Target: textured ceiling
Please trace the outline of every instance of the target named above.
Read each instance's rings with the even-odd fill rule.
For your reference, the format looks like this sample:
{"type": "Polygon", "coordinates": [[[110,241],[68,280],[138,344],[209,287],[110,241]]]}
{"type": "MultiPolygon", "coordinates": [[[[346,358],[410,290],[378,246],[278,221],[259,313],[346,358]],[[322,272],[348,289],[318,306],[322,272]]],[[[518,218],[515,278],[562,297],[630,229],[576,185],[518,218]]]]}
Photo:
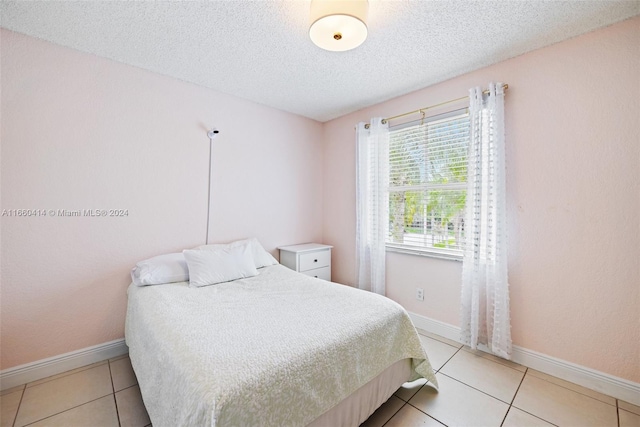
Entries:
{"type": "Polygon", "coordinates": [[[92,1],[0,2],[0,25],[5,28],[197,84],[321,121],[325,121],[382,101],[639,14],[640,1],[483,1],[369,0],[369,38],[358,49],[338,53],[324,51],[312,44],[308,36],[309,0],[287,1],[242,1],[160,1],[92,1]]]}

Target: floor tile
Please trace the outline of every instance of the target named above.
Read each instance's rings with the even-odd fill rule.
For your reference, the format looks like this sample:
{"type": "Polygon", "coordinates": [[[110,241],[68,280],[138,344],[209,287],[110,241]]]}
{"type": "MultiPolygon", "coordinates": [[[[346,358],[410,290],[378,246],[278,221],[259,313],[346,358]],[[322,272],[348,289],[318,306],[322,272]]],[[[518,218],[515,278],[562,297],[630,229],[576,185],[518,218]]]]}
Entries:
{"type": "Polygon", "coordinates": [[[515,407],[511,407],[503,424],[502,423],[502,427],[553,427],[553,424],[547,422],[541,419],[527,413],[515,407]]]}
{"type": "Polygon", "coordinates": [[[463,346],[462,350],[469,352],[476,355],[481,356],[488,359],[514,369],[524,372],[528,369],[524,366],[509,360],[505,359],[484,351],[478,350],[474,350],[467,346],[463,346]]]}
{"type": "Polygon", "coordinates": [[[80,426],[103,427],[118,427],[118,417],[113,394],[82,405],[29,425],[29,427],[57,427],[80,426]]]}
{"type": "Polygon", "coordinates": [[[137,379],[131,365],[130,359],[128,357],[122,358],[110,363],[111,375],[114,389],[116,392],[137,384],[137,379]]]}
{"type": "Polygon", "coordinates": [[[459,349],[459,347],[455,347],[432,338],[424,336],[419,336],[422,345],[434,370],[439,370],[459,349]]]}
{"type": "Polygon", "coordinates": [[[9,394],[17,391],[21,391],[24,390],[25,386],[25,384],[18,386],[3,390],[0,394],[1,395],[9,394]]]}
{"type": "Polygon", "coordinates": [[[431,333],[421,329],[416,328],[420,335],[428,337],[444,343],[453,346],[457,348],[461,348],[463,345],[462,343],[431,333]]]}
{"type": "Polygon", "coordinates": [[[405,405],[398,413],[393,416],[385,426],[386,427],[416,427],[420,426],[433,427],[443,427],[443,424],[442,424],[410,405],[405,405]]]}
{"type": "Polygon", "coordinates": [[[139,388],[137,385],[118,392],[115,395],[121,427],[143,427],[149,424],[150,420],[142,399],[139,388]]]}
{"type": "Polygon", "coordinates": [[[0,396],[0,418],[2,427],[12,426],[14,422],[22,396],[23,391],[20,390],[0,396]]]}
{"type": "Polygon", "coordinates": [[[408,403],[412,405],[444,424],[451,426],[499,426],[506,415],[509,405],[444,375],[436,374],[440,388],[438,392],[428,384],[421,388],[408,403]]]}
{"type": "Polygon", "coordinates": [[[395,396],[391,396],[388,400],[377,409],[360,427],[381,427],[406,403],[395,396]]]}
{"type": "Polygon", "coordinates": [[[17,417],[16,426],[19,427],[59,413],[112,393],[112,388],[108,365],[106,363],[98,366],[36,385],[25,389],[24,394],[17,417]]]}
{"type": "Polygon", "coordinates": [[[624,401],[618,400],[618,407],[623,409],[629,412],[631,412],[635,414],[640,415],[640,407],[624,401]]]}
{"type": "Polygon", "coordinates": [[[547,381],[551,382],[555,384],[569,389],[577,392],[594,398],[611,405],[616,407],[616,399],[598,392],[567,381],[561,379],[541,372],[533,369],[529,369],[528,374],[547,381]]]}
{"type": "Polygon", "coordinates": [[[38,385],[60,378],[80,372],[89,369],[96,367],[97,366],[104,365],[108,362],[106,360],[92,364],[55,375],[32,382],[26,385],[27,388],[38,385]]]}
{"type": "Polygon", "coordinates": [[[427,379],[422,378],[411,382],[405,383],[393,394],[402,400],[407,401],[411,399],[423,385],[427,383],[427,379]]]}
{"type": "Polygon", "coordinates": [[[464,351],[459,351],[440,371],[446,375],[510,404],[522,380],[524,373],[495,362],[483,357],[464,351]]]}
{"type": "Polygon", "coordinates": [[[619,409],[619,427],[640,427],[640,415],[632,413],[622,409],[619,409]]]}
{"type": "Polygon", "coordinates": [[[616,408],[601,401],[527,374],[524,379],[513,403],[514,406],[547,421],[557,425],[585,426],[596,426],[600,427],[611,426],[617,426],[616,408]]]}

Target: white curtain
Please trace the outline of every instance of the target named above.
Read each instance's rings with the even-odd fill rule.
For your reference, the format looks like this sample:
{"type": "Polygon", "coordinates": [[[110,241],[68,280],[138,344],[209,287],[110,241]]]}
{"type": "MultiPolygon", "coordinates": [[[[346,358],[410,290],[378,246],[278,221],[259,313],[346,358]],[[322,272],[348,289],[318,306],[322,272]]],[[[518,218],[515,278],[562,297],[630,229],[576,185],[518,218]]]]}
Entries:
{"type": "Polygon", "coordinates": [[[470,144],[468,160],[468,189],[466,202],[465,233],[465,246],[462,278],[461,335],[462,341],[473,349],[485,344],[491,352],[503,358],[511,359],[511,346],[509,297],[507,273],[506,206],[505,180],[504,88],[502,83],[491,83],[487,95],[479,88],[470,88],[470,144]]]}
{"type": "Polygon", "coordinates": [[[388,191],[389,137],[388,124],[383,124],[381,118],[372,118],[370,125],[361,122],[357,127],[356,163],[356,252],[357,282],[358,288],[385,295],[385,238],[388,228],[388,191]]]}

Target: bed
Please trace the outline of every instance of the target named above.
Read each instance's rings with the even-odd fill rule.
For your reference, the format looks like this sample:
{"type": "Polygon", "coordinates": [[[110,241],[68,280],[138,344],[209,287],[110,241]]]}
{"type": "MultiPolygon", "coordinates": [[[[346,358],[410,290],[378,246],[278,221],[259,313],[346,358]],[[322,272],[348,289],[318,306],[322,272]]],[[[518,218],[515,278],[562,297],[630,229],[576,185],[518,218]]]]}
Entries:
{"type": "Polygon", "coordinates": [[[190,287],[188,282],[171,283],[160,286],[129,286],[125,335],[130,357],[148,413],[154,426],[322,426],[359,425],[403,383],[423,377],[437,386],[434,374],[416,332],[405,310],[394,302],[382,296],[303,275],[280,265],[260,268],[258,276],[199,288],[190,287]]]}

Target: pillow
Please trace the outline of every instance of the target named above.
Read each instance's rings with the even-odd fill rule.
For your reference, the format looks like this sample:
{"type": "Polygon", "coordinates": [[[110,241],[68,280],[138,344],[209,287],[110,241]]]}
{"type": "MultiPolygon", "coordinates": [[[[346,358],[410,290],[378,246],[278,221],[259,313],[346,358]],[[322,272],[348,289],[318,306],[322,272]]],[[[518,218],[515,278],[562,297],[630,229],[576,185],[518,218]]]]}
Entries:
{"type": "Polygon", "coordinates": [[[217,244],[203,245],[195,248],[201,250],[215,250],[228,247],[232,247],[246,245],[250,245],[256,268],[261,268],[267,266],[279,264],[278,263],[275,258],[264,249],[256,237],[247,239],[235,241],[228,244],[217,244]]]}
{"type": "Polygon", "coordinates": [[[169,283],[185,281],[189,281],[189,272],[186,261],[182,253],[174,253],[157,256],[143,261],[138,262],[131,272],[132,281],[135,285],[140,286],[152,285],[169,283]]]}
{"type": "Polygon", "coordinates": [[[230,247],[207,250],[184,250],[183,253],[187,263],[189,271],[190,286],[198,287],[217,284],[243,278],[256,276],[258,273],[255,266],[252,254],[252,246],[248,244],[240,246],[228,246],[230,247]]]}

